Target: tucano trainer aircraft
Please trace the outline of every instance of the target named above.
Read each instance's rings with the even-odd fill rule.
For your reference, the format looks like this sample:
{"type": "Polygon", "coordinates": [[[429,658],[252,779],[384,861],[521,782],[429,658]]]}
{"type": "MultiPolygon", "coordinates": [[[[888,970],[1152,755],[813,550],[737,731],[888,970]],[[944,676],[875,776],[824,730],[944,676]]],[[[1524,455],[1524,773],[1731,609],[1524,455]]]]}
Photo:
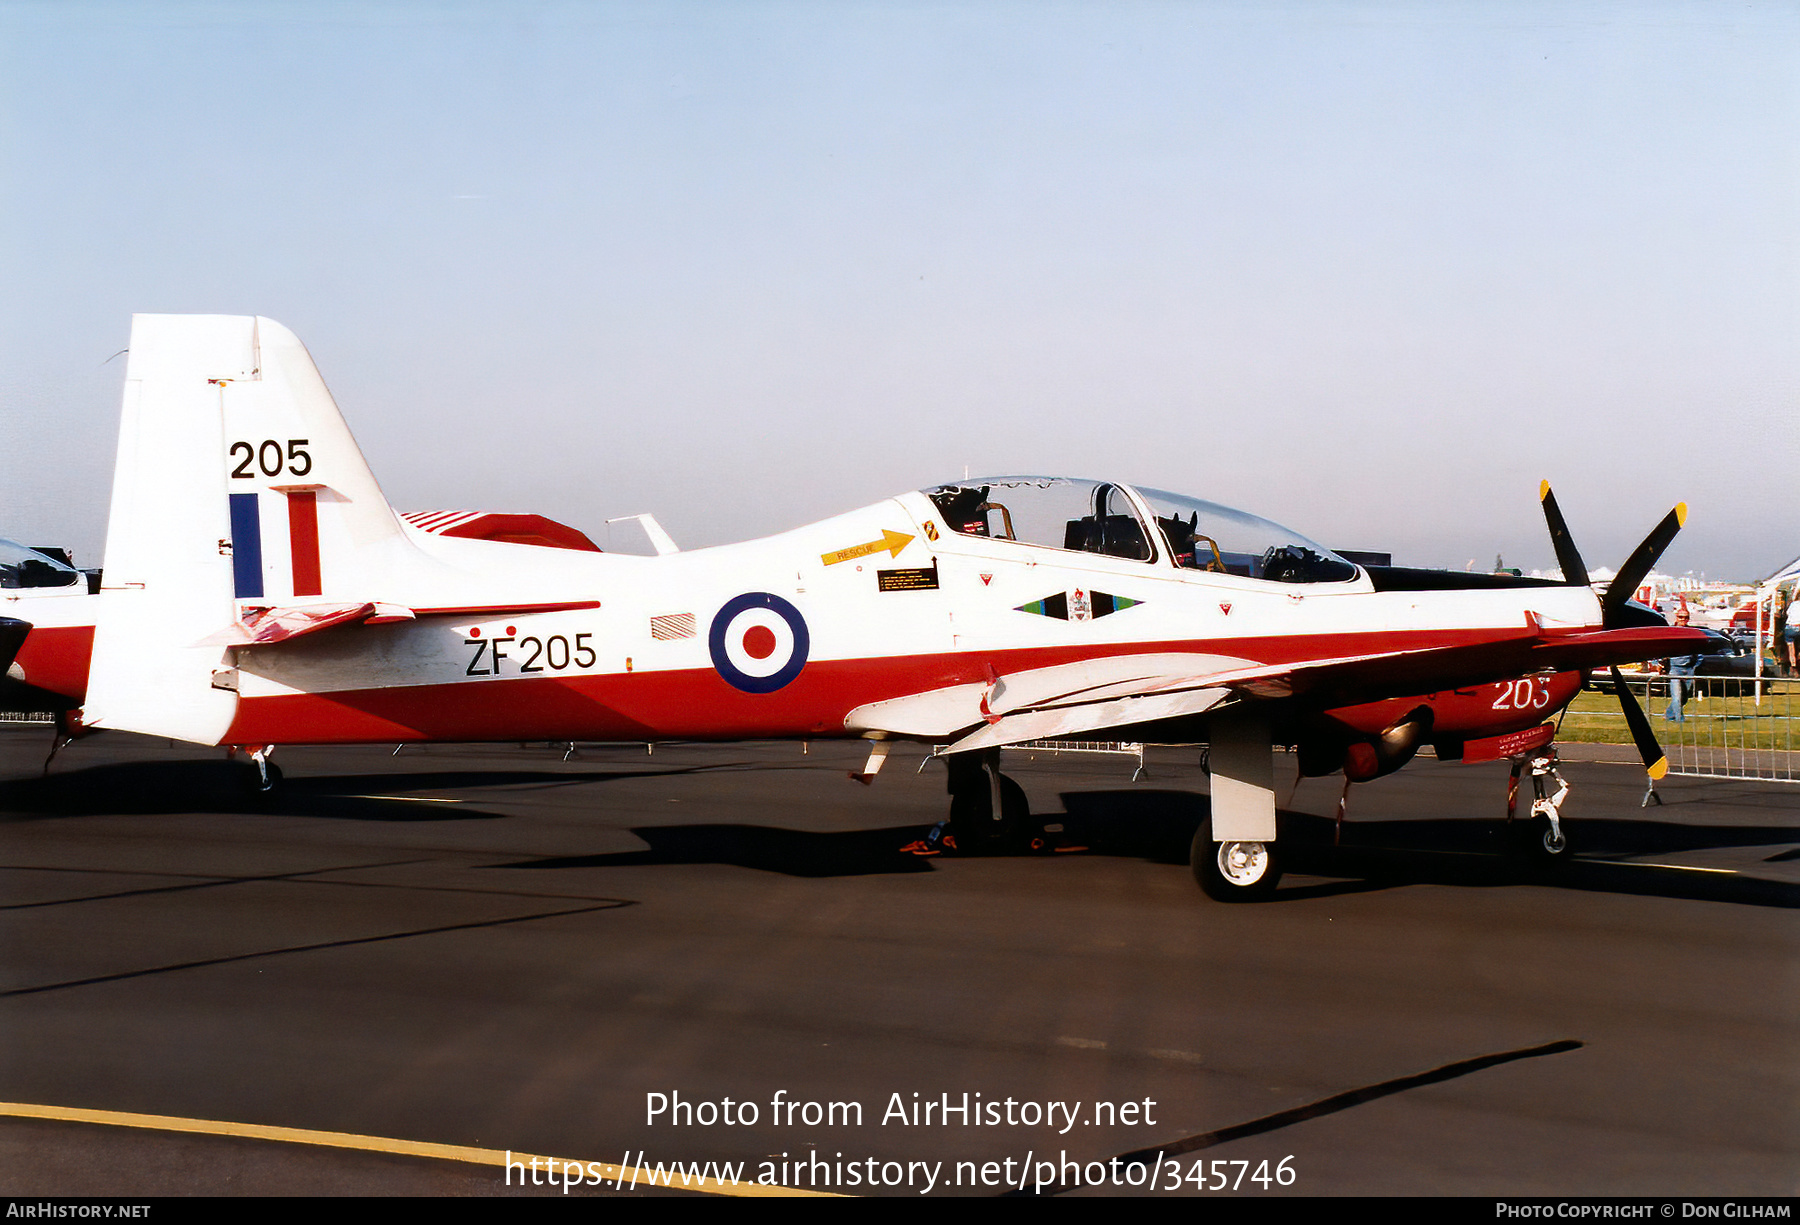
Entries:
{"type": "MultiPolygon", "coordinates": [[[[274,745],[405,741],[863,739],[872,745],[865,781],[897,739],[946,746],[953,843],[968,852],[1016,844],[1029,817],[1023,792],[999,771],[999,749],[1022,742],[1083,736],[1208,745],[1212,813],[1195,838],[1194,871],[1210,895],[1236,901],[1268,896],[1279,877],[1272,750],[1294,745],[1302,773],[1363,781],[1398,769],[1425,743],[1447,758],[1512,760],[1554,778],[1551,717],[1573,698],[1587,669],[1680,653],[1700,638],[1626,599],[1679,527],[1684,507],[1670,513],[1598,597],[1547,487],[1540,491],[1564,581],[1356,565],[1273,522],[1195,498],[1108,481],[1029,476],[971,479],[911,493],[762,540],[684,552],[648,521],[658,556],[604,554],[579,532],[533,515],[399,514],[389,506],[305,348],[289,330],[263,317],[138,315],[134,318],[101,592],[93,598],[0,602],[0,641],[15,679],[73,709],[60,730],[123,729],[249,751],[270,786],[274,745]]],[[[1543,850],[1562,850],[1558,796],[1538,802],[1543,850]]],[[[1649,768],[1662,757],[1634,700],[1624,697],[1649,768]]]]}

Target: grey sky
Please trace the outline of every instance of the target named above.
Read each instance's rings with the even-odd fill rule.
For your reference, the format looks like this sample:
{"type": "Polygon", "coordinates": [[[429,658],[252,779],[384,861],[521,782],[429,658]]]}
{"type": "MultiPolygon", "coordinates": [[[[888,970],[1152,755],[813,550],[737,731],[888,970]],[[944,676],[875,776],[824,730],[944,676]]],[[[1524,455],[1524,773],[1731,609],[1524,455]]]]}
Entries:
{"type": "Polygon", "coordinates": [[[305,340],[397,507],[538,510],[604,538],[605,518],[652,510],[683,545],[714,544],[778,530],[972,470],[1108,476],[1238,504],[1338,547],[1389,549],[1407,563],[1552,565],[1535,490],[1550,477],[1590,566],[1614,565],[1677,499],[1692,515],[1663,568],[1749,578],[1800,550],[1800,6],[1718,4],[328,4],[0,5],[0,455],[0,533],[100,556],[118,403],[131,312],[266,313],[305,340]]]}

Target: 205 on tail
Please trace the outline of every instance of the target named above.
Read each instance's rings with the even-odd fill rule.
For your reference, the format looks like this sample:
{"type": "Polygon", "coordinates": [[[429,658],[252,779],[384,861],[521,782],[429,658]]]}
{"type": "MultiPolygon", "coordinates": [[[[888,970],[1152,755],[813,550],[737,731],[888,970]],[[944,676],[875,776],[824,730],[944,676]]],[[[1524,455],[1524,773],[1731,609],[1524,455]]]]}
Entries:
{"type": "MultiPolygon", "coordinates": [[[[1544,499],[1564,581],[1356,565],[1275,522],[1192,497],[1103,480],[1031,475],[965,480],[917,491],[762,540],[683,552],[659,532],[657,557],[601,553],[580,532],[535,516],[472,512],[400,515],[390,507],[303,345],[268,318],[138,315],[133,325],[102,591],[94,600],[91,665],[82,670],[79,723],[250,750],[260,763],[281,743],[858,737],[870,742],[869,778],[896,740],[948,746],[951,839],[965,851],[1011,846],[1030,834],[1024,793],[998,770],[1004,745],[1074,736],[1210,744],[1212,815],[1196,841],[1195,868],[1211,894],[1233,900],[1266,896],[1278,878],[1273,748],[1297,746],[1303,772],[1366,780],[1398,768],[1426,743],[1447,757],[1541,753],[1549,718],[1572,698],[1586,669],[1682,652],[1699,636],[1592,590],[1551,498],[1544,499]]],[[[1640,552],[1645,570],[1668,541],[1660,528],[1640,552]]],[[[28,625],[17,658],[29,663],[34,630],[28,625]]]]}

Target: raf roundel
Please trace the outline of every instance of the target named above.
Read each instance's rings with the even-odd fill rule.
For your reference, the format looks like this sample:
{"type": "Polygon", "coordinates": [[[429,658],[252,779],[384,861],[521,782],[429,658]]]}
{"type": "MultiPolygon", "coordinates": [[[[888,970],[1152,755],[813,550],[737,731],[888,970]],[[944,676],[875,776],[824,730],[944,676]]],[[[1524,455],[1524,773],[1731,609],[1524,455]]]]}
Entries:
{"type": "Polygon", "coordinates": [[[728,683],[745,692],[763,694],[778,691],[798,676],[808,657],[810,638],[804,619],[794,605],[771,593],[753,592],[737,596],[723,606],[712,621],[709,636],[709,652],[715,668],[728,683]]]}

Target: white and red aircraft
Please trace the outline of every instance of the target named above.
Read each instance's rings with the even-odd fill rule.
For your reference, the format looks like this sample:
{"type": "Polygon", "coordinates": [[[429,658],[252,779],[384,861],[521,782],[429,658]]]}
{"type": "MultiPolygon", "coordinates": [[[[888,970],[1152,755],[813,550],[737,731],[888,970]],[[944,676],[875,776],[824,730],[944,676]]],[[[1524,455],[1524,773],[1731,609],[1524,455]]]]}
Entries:
{"type": "MultiPolygon", "coordinates": [[[[1235,900],[1267,896],[1279,876],[1272,748],[1297,745],[1301,772],[1365,780],[1401,767],[1423,743],[1463,759],[1549,760],[1550,717],[1573,699],[1586,669],[1689,651],[1698,638],[1624,599],[1680,527],[1678,506],[1597,598],[1547,487],[1541,491],[1565,582],[1356,565],[1272,522],[1205,501],[1111,482],[1038,476],[969,480],[911,493],[766,539],[681,553],[651,524],[659,556],[603,554],[578,532],[532,515],[398,514],[389,506],[303,345],[266,318],[138,315],[133,324],[102,590],[97,597],[0,602],[0,644],[15,679],[77,707],[64,728],[122,729],[251,751],[268,783],[273,745],[402,741],[868,739],[871,777],[896,739],[947,746],[952,837],[965,851],[1014,842],[1028,815],[1021,789],[998,772],[1002,746],[1073,735],[1210,745],[1211,817],[1196,836],[1195,872],[1211,895],[1235,900]]],[[[1628,702],[1648,766],[1662,757],[1639,710],[1628,702]]],[[[1543,846],[1565,846],[1550,800],[1543,846]]]]}

